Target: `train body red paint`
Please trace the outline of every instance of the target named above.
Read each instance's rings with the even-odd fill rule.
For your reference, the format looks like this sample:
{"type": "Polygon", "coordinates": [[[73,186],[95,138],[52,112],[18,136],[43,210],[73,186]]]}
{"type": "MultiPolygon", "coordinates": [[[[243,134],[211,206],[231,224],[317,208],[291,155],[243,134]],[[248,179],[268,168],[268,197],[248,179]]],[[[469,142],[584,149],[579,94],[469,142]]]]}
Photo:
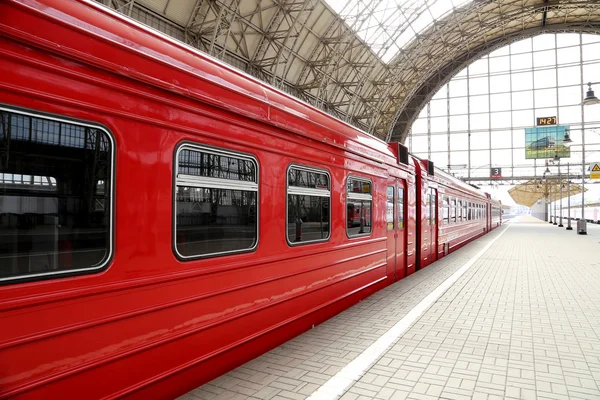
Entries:
{"type": "Polygon", "coordinates": [[[14,247],[0,247],[0,268],[0,397],[39,398],[167,398],[182,394],[297,335],[382,288],[410,274],[501,224],[498,204],[483,193],[413,157],[403,158],[398,145],[384,143],[223,64],[88,1],[21,0],[0,2],[0,110],[6,124],[0,132],[12,142],[0,155],[12,154],[0,163],[2,177],[14,182],[0,194],[21,207],[4,207],[0,228],[14,247]],[[74,221],[59,214],[73,205],[73,193],[62,194],[66,175],[77,173],[49,158],[36,164],[18,151],[32,148],[44,155],[63,153],[80,157],[98,173],[100,160],[91,156],[85,144],[65,143],[63,128],[97,140],[105,172],[92,179],[93,192],[84,188],[89,226],[108,226],[97,268],[74,268],[97,254],[75,251],[84,236],[91,242],[101,240],[99,230],[82,231],[74,221]],[[194,156],[218,161],[209,172],[198,172],[187,164],[194,156]],[[17,176],[38,176],[50,186],[27,191],[17,176]],[[52,226],[36,237],[13,221],[52,226]],[[51,248],[41,256],[30,254],[47,237],[53,237],[51,248]],[[78,233],[62,233],[70,223],[78,233]],[[229,233],[227,226],[244,227],[229,233]],[[50,210],[32,217],[43,207],[50,210]],[[31,132],[23,134],[25,121],[31,132]],[[33,197],[48,199],[31,203],[33,197]]]}

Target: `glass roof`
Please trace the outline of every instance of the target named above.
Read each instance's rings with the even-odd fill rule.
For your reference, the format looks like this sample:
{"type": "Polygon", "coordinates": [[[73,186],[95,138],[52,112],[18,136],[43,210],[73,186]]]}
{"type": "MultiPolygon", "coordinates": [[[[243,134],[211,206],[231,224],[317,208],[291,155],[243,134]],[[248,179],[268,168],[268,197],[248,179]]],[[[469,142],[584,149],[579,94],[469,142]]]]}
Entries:
{"type": "Polygon", "coordinates": [[[373,51],[383,62],[388,63],[398,54],[400,50],[421,32],[426,29],[434,22],[442,18],[454,9],[472,1],[472,0],[341,0],[325,0],[345,21],[356,33],[373,51]]]}

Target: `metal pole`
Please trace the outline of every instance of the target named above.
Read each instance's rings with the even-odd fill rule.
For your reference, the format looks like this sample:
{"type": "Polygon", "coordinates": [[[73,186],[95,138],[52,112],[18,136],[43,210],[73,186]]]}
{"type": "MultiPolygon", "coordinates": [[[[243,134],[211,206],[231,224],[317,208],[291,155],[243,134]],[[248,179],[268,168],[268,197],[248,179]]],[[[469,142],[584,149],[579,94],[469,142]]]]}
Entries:
{"type": "Polygon", "coordinates": [[[571,212],[570,197],[570,164],[568,164],[568,226],[567,224],[566,230],[571,230],[573,229],[571,225],[571,215],[570,210],[571,212]]]}
{"type": "Polygon", "coordinates": [[[559,172],[559,176],[560,194],[560,198],[559,217],[559,223],[558,227],[564,227],[562,221],[563,205],[562,207],[563,191],[563,187],[561,174],[560,163],[560,158],[559,161],[559,167],[558,165],[559,172]]]}
{"type": "MultiPolygon", "coordinates": [[[[585,186],[585,176],[586,172],[585,165],[585,118],[584,105],[582,102],[581,106],[582,148],[582,187],[581,185],[582,194],[581,209],[582,213],[581,220],[577,223],[578,230],[578,234],[585,235],[587,234],[587,229],[584,211],[585,204],[584,200],[585,186]]],[[[580,34],[579,42],[580,48],[580,59],[583,60],[583,51],[582,34],[580,34]]],[[[584,84],[583,79],[583,63],[580,64],[581,83],[583,88],[584,84]]]]}
{"type": "Polygon", "coordinates": [[[553,187],[554,203],[554,212],[553,225],[557,225],[557,208],[556,210],[557,196],[556,184],[555,182],[553,187]]]}
{"type": "Polygon", "coordinates": [[[546,175],[546,212],[548,216],[547,220],[551,225],[552,221],[551,208],[552,205],[551,200],[551,196],[549,186],[549,179],[546,175]]]}

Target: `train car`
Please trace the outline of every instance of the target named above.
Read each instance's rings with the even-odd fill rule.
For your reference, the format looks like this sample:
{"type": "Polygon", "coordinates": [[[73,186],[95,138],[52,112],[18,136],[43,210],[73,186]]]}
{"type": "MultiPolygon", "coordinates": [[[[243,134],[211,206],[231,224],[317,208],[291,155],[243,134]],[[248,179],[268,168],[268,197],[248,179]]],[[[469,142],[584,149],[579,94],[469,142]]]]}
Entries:
{"type": "Polygon", "coordinates": [[[424,259],[423,218],[436,227],[440,208],[430,199],[430,215],[423,206],[428,189],[451,192],[483,202],[485,197],[450,177],[422,175],[422,161],[410,157],[404,145],[385,143],[220,62],[89,0],[13,0],[0,2],[0,317],[0,397],[41,398],[170,398],[182,394],[301,333],[378,290],[422,268],[440,256],[436,239],[447,231],[430,228],[432,258],[424,259]]]}
{"type": "Polygon", "coordinates": [[[417,170],[416,174],[420,191],[418,211],[419,215],[417,219],[420,223],[419,267],[423,267],[466,244],[472,240],[490,231],[501,224],[500,203],[492,199],[490,195],[434,167],[430,161],[416,159],[417,170]]]}
{"type": "MultiPolygon", "coordinates": [[[[594,223],[600,223],[600,206],[592,204],[593,205],[587,205],[584,209],[584,217],[587,222],[594,223]]],[[[580,204],[579,206],[571,206],[570,216],[572,220],[576,220],[581,219],[582,212],[580,204]]],[[[562,211],[562,215],[563,219],[569,218],[569,210],[567,205],[563,205],[562,211]]],[[[559,210],[559,205],[557,205],[556,220],[560,218],[561,213],[559,210]]],[[[554,218],[554,208],[551,204],[550,211],[551,218],[554,218]]]]}

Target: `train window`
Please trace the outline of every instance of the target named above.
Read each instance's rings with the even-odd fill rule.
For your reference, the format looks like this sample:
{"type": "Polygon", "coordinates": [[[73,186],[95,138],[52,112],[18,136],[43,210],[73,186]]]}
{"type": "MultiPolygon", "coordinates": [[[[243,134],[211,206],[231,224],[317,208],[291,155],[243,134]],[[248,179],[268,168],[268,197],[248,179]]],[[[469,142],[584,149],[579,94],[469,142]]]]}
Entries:
{"type": "Polygon", "coordinates": [[[258,165],[254,157],[244,154],[189,144],[185,144],[177,148],[176,155],[175,204],[175,251],[180,258],[186,259],[229,254],[254,250],[258,243],[258,165]]]}
{"type": "Polygon", "coordinates": [[[450,211],[450,200],[448,197],[444,197],[443,210],[443,214],[444,224],[448,225],[450,221],[449,215],[450,211]]]}
{"type": "Polygon", "coordinates": [[[97,126],[0,107],[0,281],[42,278],[89,271],[96,271],[108,265],[112,252],[112,211],[114,144],[112,138],[106,130],[97,126]]]}
{"type": "Polygon", "coordinates": [[[428,193],[426,199],[426,216],[427,224],[430,225],[431,225],[431,195],[432,194],[428,193]]]}
{"type": "Polygon", "coordinates": [[[456,199],[454,199],[452,200],[451,217],[451,221],[455,223],[456,223],[457,219],[457,206],[456,199]]]}
{"type": "Polygon", "coordinates": [[[467,219],[468,210],[468,206],[467,201],[464,201],[463,204],[463,220],[466,221],[467,219]]]}
{"type": "Polygon", "coordinates": [[[399,186],[398,191],[398,229],[404,229],[404,188],[399,186]]]}
{"type": "Polygon", "coordinates": [[[462,204],[462,200],[459,200],[458,203],[457,208],[458,206],[457,215],[458,221],[462,221],[462,211],[463,207],[462,204]]]}
{"type": "Polygon", "coordinates": [[[346,201],[347,211],[347,236],[352,237],[370,234],[372,229],[372,217],[372,182],[367,180],[353,177],[347,178],[347,197],[346,201]]]}
{"type": "Polygon", "coordinates": [[[388,186],[387,189],[387,208],[386,215],[387,231],[392,231],[394,228],[394,186],[388,186]]]}
{"type": "Polygon", "coordinates": [[[328,240],[330,235],[330,208],[331,198],[329,174],[325,171],[296,165],[291,165],[288,170],[287,179],[287,239],[289,244],[311,243],[328,240]]]}

